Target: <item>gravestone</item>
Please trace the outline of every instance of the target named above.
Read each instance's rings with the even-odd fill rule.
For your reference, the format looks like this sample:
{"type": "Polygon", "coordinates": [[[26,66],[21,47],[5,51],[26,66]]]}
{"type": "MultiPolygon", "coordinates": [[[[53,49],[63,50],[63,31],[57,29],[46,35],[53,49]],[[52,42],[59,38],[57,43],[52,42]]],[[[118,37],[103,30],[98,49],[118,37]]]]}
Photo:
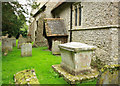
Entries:
{"type": "Polygon", "coordinates": [[[23,84],[26,86],[32,86],[33,85],[34,86],[36,84],[40,84],[37,78],[34,70],[33,69],[31,70],[27,69],[29,70],[26,70],[19,72],[15,74],[14,75],[15,84],[17,85],[18,83],[18,85],[23,84]]]}
{"type": "Polygon", "coordinates": [[[30,43],[23,43],[21,47],[21,56],[23,57],[28,56],[32,56],[32,44],[30,43]]]}
{"type": "Polygon", "coordinates": [[[98,86],[104,86],[102,85],[107,86],[111,85],[112,86],[113,83],[113,86],[116,85],[120,85],[120,65],[107,65],[103,67],[100,72],[99,75],[97,83],[98,86]]]}
{"type": "Polygon", "coordinates": [[[16,39],[17,38],[13,37],[11,39],[13,47],[16,47],[16,39]]]}
{"type": "Polygon", "coordinates": [[[18,49],[20,49],[22,44],[27,42],[27,39],[22,37],[21,33],[18,40],[18,47],[17,45],[18,49]]]}
{"type": "Polygon", "coordinates": [[[53,39],[52,44],[52,54],[55,55],[59,55],[60,53],[60,49],[58,47],[59,44],[61,44],[61,41],[56,40],[55,42],[53,39]]]}
{"type": "Polygon", "coordinates": [[[12,51],[13,48],[11,39],[9,38],[3,38],[2,41],[2,51],[5,52],[12,51]]]}

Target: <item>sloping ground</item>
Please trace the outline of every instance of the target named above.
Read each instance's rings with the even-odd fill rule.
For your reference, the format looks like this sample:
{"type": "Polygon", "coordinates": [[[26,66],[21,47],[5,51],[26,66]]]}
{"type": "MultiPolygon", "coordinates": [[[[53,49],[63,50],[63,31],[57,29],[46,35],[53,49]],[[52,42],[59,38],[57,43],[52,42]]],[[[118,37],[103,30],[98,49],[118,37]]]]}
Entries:
{"type": "MultiPolygon", "coordinates": [[[[60,64],[61,60],[61,57],[60,56],[56,56],[52,55],[53,54],[49,51],[46,51],[47,47],[35,48],[33,48],[33,50],[32,57],[21,57],[21,50],[16,47],[14,47],[12,52],[9,52],[7,56],[3,56],[2,59],[2,76],[3,84],[14,84],[14,78],[13,80],[14,74],[15,74],[20,71],[27,69],[34,69],[37,77],[41,85],[42,84],[67,84],[67,83],[63,78],[58,76],[58,74],[54,72],[54,70],[50,67],[55,64],[60,64]]],[[[90,81],[92,82],[86,82],[84,83],[91,84],[96,84],[96,80],[92,81],[94,82],[90,81]]]]}

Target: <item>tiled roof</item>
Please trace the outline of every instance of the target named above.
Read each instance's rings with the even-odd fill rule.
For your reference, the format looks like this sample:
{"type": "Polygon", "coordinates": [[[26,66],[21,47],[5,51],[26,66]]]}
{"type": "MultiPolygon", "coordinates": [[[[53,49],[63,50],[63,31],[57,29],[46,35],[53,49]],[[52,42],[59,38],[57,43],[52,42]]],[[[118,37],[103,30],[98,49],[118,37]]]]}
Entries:
{"type": "Polygon", "coordinates": [[[45,18],[44,20],[45,24],[44,31],[45,29],[44,33],[45,32],[44,34],[48,37],[55,36],[67,36],[67,32],[66,28],[64,24],[64,20],[60,18],[45,18]]]}
{"type": "Polygon", "coordinates": [[[52,8],[51,12],[55,10],[57,8],[64,3],[65,3],[66,0],[61,0],[61,1],[57,3],[53,9],[52,8]]]}

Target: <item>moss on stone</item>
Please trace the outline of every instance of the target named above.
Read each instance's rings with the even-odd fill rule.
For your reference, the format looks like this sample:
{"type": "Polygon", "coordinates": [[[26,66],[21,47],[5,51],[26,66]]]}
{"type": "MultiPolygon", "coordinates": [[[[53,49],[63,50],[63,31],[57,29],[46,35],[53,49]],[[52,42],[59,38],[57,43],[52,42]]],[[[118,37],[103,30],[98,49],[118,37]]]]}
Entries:
{"type": "Polygon", "coordinates": [[[70,74],[71,73],[66,72],[60,65],[60,64],[56,65],[53,65],[52,68],[58,73],[59,73],[60,76],[64,76],[63,77],[68,83],[72,84],[76,84],[77,82],[82,83],[80,82],[84,81],[97,78],[97,77],[99,73],[100,72],[98,72],[94,70],[93,70],[90,72],[85,73],[87,74],[81,73],[80,74],[75,76],[70,74]]]}
{"type": "Polygon", "coordinates": [[[100,70],[104,65],[105,67],[105,64],[97,57],[96,56],[96,60],[93,60],[92,58],[91,63],[91,67],[94,68],[96,68],[99,72],[100,70]]]}
{"type": "Polygon", "coordinates": [[[116,64],[112,64],[114,65],[106,65],[102,68],[98,78],[97,84],[119,84],[120,82],[119,80],[118,82],[119,78],[118,73],[120,69],[120,65],[116,64]]]}
{"type": "Polygon", "coordinates": [[[14,75],[16,85],[17,84],[39,84],[39,82],[35,74],[34,70],[25,70],[23,71],[22,71],[14,75]]]}

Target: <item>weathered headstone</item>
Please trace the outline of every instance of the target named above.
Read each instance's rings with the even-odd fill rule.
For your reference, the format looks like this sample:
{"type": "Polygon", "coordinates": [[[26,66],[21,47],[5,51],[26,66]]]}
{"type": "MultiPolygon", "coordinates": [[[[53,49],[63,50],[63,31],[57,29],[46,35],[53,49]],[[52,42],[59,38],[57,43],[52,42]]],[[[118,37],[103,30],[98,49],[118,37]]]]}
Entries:
{"type": "Polygon", "coordinates": [[[2,40],[2,51],[4,52],[8,51],[12,51],[13,48],[11,39],[9,38],[5,38],[3,39],[2,40]]]}
{"type": "Polygon", "coordinates": [[[18,49],[20,49],[22,44],[25,43],[26,43],[27,39],[22,37],[21,33],[18,40],[18,47],[17,45],[18,49]]]}
{"type": "Polygon", "coordinates": [[[33,69],[31,70],[26,70],[19,72],[16,74],[14,74],[14,78],[16,86],[17,84],[20,85],[21,84],[33,86],[32,85],[34,86],[36,84],[40,84],[37,78],[34,70],[33,69]]]}
{"type": "Polygon", "coordinates": [[[30,43],[23,43],[21,47],[21,55],[22,57],[27,56],[32,56],[32,44],[30,43]]]}
{"type": "Polygon", "coordinates": [[[13,47],[16,47],[16,39],[17,38],[13,37],[11,38],[10,38],[12,42],[13,47]]]}
{"type": "Polygon", "coordinates": [[[106,65],[106,66],[102,68],[99,74],[98,80],[97,83],[98,86],[104,86],[102,85],[107,86],[111,85],[112,86],[112,84],[115,85],[120,85],[120,65],[106,65]]]}
{"type": "Polygon", "coordinates": [[[52,54],[55,55],[59,55],[60,54],[60,50],[58,46],[60,43],[61,45],[61,41],[56,40],[55,42],[53,39],[52,44],[52,54]]]}

